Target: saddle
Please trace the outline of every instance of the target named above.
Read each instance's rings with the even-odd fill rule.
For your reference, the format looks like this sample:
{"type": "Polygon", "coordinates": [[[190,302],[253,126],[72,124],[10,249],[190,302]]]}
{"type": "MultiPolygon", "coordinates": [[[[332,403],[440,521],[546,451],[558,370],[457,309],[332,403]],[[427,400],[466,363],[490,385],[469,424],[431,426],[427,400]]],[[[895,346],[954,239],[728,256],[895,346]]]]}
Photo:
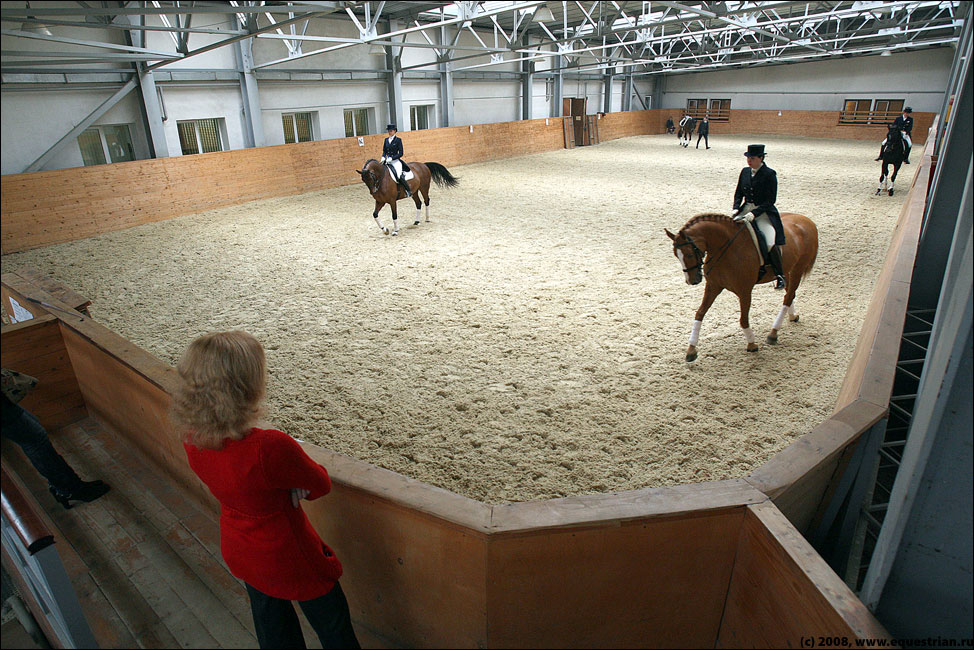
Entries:
{"type": "MultiPolygon", "coordinates": [[[[393,180],[398,182],[399,177],[398,172],[399,171],[394,163],[386,163],[385,165],[388,169],[391,176],[393,180]]],[[[407,182],[413,178],[414,178],[414,173],[407,166],[406,171],[402,174],[402,179],[407,182]]],[[[404,164],[400,162],[400,165],[405,166],[404,164]]]]}
{"type": "Polygon", "coordinates": [[[759,260],[761,264],[758,273],[758,281],[760,281],[768,271],[770,265],[770,261],[768,255],[775,246],[775,231],[769,219],[761,219],[757,217],[746,222],[747,230],[757,251],[759,260]],[[759,239],[759,235],[765,243],[770,242],[770,246],[763,247],[759,239]]]}

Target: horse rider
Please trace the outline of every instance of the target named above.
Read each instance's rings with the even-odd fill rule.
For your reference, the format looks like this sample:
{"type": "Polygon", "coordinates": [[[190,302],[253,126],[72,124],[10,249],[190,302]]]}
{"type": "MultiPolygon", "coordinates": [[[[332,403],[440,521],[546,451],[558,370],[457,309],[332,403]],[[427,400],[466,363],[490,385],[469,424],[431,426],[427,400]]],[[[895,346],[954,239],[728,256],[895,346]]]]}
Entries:
{"type": "Polygon", "coordinates": [[[783,290],[786,286],[779,247],[785,244],[785,236],[780,214],[775,206],[777,191],[777,183],[776,172],[764,164],[766,152],[764,144],[751,144],[745,153],[747,165],[741,172],[735,193],[733,207],[735,213],[733,217],[734,221],[741,222],[753,219],[758,220],[754,229],[758,234],[757,240],[762,246],[762,252],[774,271],[776,277],[775,290],[783,290]],[[774,227],[775,239],[771,246],[760,233],[760,219],[774,227]],[[755,215],[749,219],[748,214],[755,215]]]}
{"type": "Polygon", "coordinates": [[[690,113],[686,113],[682,119],[680,120],[679,125],[681,128],[685,126],[689,123],[692,123],[693,119],[689,114],[690,113]]]}
{"type": "Polygon", "coordinates": [[[402,141],[397,135],[397,128],[396,124],[387,124],[387,130],[388,136],[383,142],[383,153],[380,162],[392,170],[393,176],[399,185],[404,190],[405,198],[411,197],[411,192],[409,188],[408,183],[403,177],[406,172],[410,171],[405,162],[401,161],[404,152],[402,141]]]}
{"type": "MultiPolygon", "coordinates": [[[[910,165],[909,157],[912,146],[911,134],[914,123],[912,116],[912,107],[905,107],[901,116],[896,117],[890,128],[896,128],[900,130],[903,136],[905,150],[904,153],[905,157],[903,162],[910,165]]],[[[881,145],[880,154],[876,161],[882,160],[883,149],[888,141],[884,139],[881,145]]]]}
{"type": "Polygon", "coordinates": [[[668,117],[665,126],[667,134],[668,133],[674,133],[675,129],[675,126],[672,117],[668,117]]]}
{"type": "Polygon", "coordinates": [[[705,115],[697,129],[698,137],[696,147],[698,150],[701,137],[704,138],[706,149],[710,149],[709,144],[709,118],[705,115]]]}

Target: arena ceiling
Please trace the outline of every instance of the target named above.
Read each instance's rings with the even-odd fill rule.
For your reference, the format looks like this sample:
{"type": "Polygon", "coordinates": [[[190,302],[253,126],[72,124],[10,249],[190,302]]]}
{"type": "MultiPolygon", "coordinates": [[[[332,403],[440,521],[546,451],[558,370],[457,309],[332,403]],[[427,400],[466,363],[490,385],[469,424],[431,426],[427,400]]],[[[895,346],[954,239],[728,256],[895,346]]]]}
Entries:
{"type": "Polygon", "coordinates": [[[254,63],[253,69],[265,69],[351,47],[375,48],[428,48],[436,51],[436,62],[402,68],[399,56],[392,59],[401,70],[449,64],[453,70],[483,69],[518,62],[521,70],[532,71],[539,61],[549,60],[544,69],[569,73],[656,75],[910,51],[955,44],[969,8],[959,1],[819,2],[772,1],[533,1],[391,2],[233,1],[152,1],[144,2],[3,2],[0,8],[3,42],[0,72],[7,74],[105,71],[104,63],[155,69],[247,38],[282,40],[282,57],[254,63]],[[360,34],[356,39],[307,34],[309,18],[324,17],[347,21],[360,34]],[[169,32],[173,45],[172,51],[155,51],[135,45],[142,40],[131,35],[149,31],[169,32]],[[212,26],[213,18],[236,16],[236,30],[212,26]],[[102,38],[77,38],[79,28],[90,28],[102,38]],[[194,33],[226,37],[202,45],[194,33]],[[104,30],[118,30],[118,38],[107,43],[104,30]],[[472,33],[476,43],[458,37],[472,33]]]}

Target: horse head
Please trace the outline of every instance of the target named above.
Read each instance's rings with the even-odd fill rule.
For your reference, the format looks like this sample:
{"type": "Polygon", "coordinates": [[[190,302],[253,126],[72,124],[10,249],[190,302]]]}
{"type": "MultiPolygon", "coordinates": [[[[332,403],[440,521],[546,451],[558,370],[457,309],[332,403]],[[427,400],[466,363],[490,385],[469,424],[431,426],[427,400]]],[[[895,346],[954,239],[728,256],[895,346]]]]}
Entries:
{"type": "Polygon", "coordinates": [[[374,159],[369,159],[363,166],[362,170],[356,170],[361,177],[362,181],[366,184],[370,191],[373,195],[378,192],[383,173],[382,169],[383,165],[374,159]]]}
{"type": "Polygon", "coordinates": [[[888,143],[896,142],[900,142],[902,139],[902,133],[901,129],[897,126],[893,125],[889,125],[888,129],[887,140],[888,143]]]}
{"type": "Polygon", "coordinates": [[[692,285],[698,284],[704,279],[703,268],[704,253],[689,235],[685,227],[676,234],[671,233],[668,229],[663,228],[668,237],[672,240],[674,256],[679,260],[683,270],[687,284],[692,285]]]}

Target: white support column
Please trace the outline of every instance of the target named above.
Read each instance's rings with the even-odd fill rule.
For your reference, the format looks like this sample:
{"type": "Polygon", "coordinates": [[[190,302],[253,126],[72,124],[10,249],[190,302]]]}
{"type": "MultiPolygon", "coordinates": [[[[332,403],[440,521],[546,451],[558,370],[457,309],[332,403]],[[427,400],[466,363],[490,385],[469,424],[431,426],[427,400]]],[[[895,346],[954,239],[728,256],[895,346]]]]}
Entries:
{"type": "Polygon", "coordinates": [[[257,80],[253,68],[253,56],[252,52],[253,38],[233,43],[240,77],[241,96],[244,116],[244,129],[248,147],[262,147],[266,143],[263,130],[257,80]]]}
{"type": "MultiPolygon", "coordinates": [[[[153,72],[148,70],[145,62],[138,61],[133,63],[137,73],[140,92],[141,105],[149,138],[149,148],[154,158],[170,157],[170,154],[164,128],[164,112],[162,108],[159,93],[154,82],[153,72]]],[[[145,47],[145,31],[137,29],[127,31],[133,45],[139,47],[145,47]]],[[[119,21],[128,20],[130,24],[136,24],[140,17],[135,15],[119,17],[119,21]]]]}
{"type": "MultiPolygon", "coordinates": [[[[394,123],[402,130],[408,126],[402,121],[403,115],[402,92],[401,47],[386,45],[385,49],[386,67],[389,71],[387,76],[388,116],[389,122],[394,123]]],[[[399,30],[398,21],[390,19],[387,23],[387,32],[393,32],[399,30]]]]}
{"type": "MultiPolygon", "coordinates": [[[[439,92],[440,94],[440,112],[439,110],[440,127],[452,126],[454,122],[453,89],[453,74],[451,70],[451,64],[446,54],[449,50],[442,50],[444,58],[439,64],[440,82],[439,92]]],[[[445,46],[450,44],[446,26],[439,27],[439,44],[445,46]]]]}

